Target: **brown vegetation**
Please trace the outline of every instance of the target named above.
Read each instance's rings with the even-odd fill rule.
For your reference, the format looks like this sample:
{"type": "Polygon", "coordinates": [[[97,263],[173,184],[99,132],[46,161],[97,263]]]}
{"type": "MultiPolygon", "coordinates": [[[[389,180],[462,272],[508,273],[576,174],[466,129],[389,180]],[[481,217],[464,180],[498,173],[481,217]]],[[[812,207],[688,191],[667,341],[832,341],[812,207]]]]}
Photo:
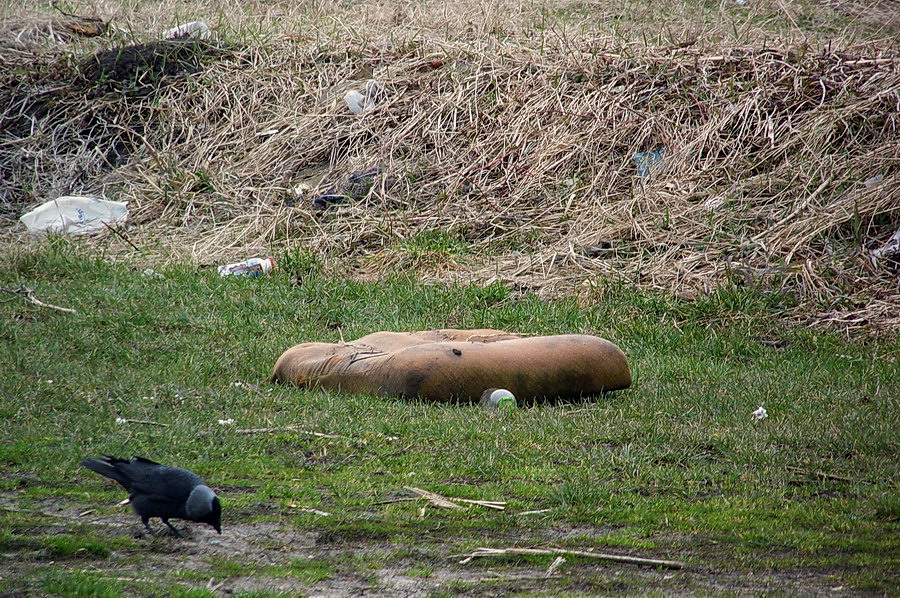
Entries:
{"type": "Polygon", "coordinates": [[[204,263],[297,246],[363,276],[412,267],[425,277],[512,281],[546,295],[578,291],[590,302],[607,279],[669,291],[687,300],[725,283],[787,291],[798,299],[803,317],[848,328],[874,323],[893,328],[900,322],[897,263],[870,257],[900,226],[900,65],[896,20],[851,20],[860,4],[753,3],[752,8],[706,9],[685,3],[662,15],[631,5],[559,2],[545,9],[520,2],[472,3],[466,13],[437,4],[288,7],[247,6],[240,16],[222,11],[219,41],[158,42],[166,2],[146,3],[160,11],[120,17],[156,29],[139,32],[135,41],[116,28],[105,38],[71,41],[11,18],[0,46],[0,195],[0,215],[10,227],[24,210],[62,193],[91,193],[131,202],[130,236],[146,247],[163,232],[170,249],[204,263]],[[465,250],[410,262],[401,247],[437,230],[465,250]],[[364,93],[368,80],[378,81],[376,104],[361,115],[352,114],[343,99],[349,89],[364,93]],[[383,173],[361,191],[342,193],[350,174],[376,167],[383,173]],[[338,190],[336,201],[314,202],[321,193],[338,190]]]}

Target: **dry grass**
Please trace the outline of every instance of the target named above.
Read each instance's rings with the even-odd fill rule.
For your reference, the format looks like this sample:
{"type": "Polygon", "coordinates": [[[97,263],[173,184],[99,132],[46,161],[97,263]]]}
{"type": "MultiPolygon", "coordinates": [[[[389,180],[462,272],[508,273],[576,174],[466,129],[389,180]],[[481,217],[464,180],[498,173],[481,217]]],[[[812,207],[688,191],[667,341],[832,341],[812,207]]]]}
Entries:
{"type": "Polygon", "coordinates": [[[144,2],[130,13],[110,3],[95,3],[93,15],[110,22],[110,33],[95,39],[72,38],[47,24],[53,13],[10,15],[0,47],[2,74],[0,138],[0,209],[10,225],[23,210],[61,193],[94,193],[131,202],[131,239],[206,263],[298,246],[360,276],[411,267],[425,277],[513,281],[547,295],[576,291],[592,301],[594,282],[610,278],[690,296],[726,282],[790,291],[800,299],[803,317],[845,327],[879,324],[896,330],[900,305],[896,263],[870,261],[868,251],[883,244],[900,225],[900,57],[896,19],[866,20],[885,3],[796,3],[780,1],[737,6],[731,1],[712,7],[690,1],[664,9],[651,2],[587,3],[469,2],[450,9],[445,3],[267,4],[209,2],[190,12],[174,2],[144,2]],[[219,30],[220,40],[161,52],[153,33],[171,26],[175,7],[186,21],[201,17],[219,30]],[[322,209],[311,202],[316,194],[373,165],[385,172],[366,193],[322,209]],[[342,98],[349,89],[363,90],[370,77],[383,86],[377,105],[363,115],[350,114],[342,98]],[[437,230],[466,251],[411,253],[409,247],[437,230]],[[129,68],[98,51],[141,43],[129,68]],[[634,153],[664,150],[648,177],[639,176],[634,153]]]}

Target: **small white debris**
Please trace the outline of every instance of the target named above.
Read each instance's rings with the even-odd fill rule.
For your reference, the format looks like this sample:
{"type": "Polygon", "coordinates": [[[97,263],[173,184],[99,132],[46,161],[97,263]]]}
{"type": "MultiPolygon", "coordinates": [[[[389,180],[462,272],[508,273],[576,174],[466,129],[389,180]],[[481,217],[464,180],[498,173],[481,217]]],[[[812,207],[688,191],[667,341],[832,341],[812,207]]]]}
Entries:
{"type": "Polygon", "coordinates": [[[54,380],[52,379],[47,379],[46,382],[48,384],[53,384],[54,382],[54,380]]]}
{"type": "Polygon", "coordinates": [[[883,174],[878,174],[864,181],[863,184],[865,187],[870,188],[880,185],[884,178],[883,174]]]}
{"type": "Polygon", "coordinates": [[[219,425],[232,425],[236,422],[235,421],[234,419],[219,419],[218,422],[219,425]]]}
{"type": "Polygon", "coordinates": [[[704,206],[707,212],[711,212],[715,211],[720,208],[726,203],[726,199],[721,196],[716,196],[708,199],[704,202],[704,206]]]}
{"type": "Polygon", "coordinates": [[[118,425],[123,425],[127,423],[128,421],[127,419],[119,417],[118,416],[115,420],[115,423],[118,425]]]}
{"type": "Polygon", "coordinates": [[[553,562],[548,568],[545,574],[546,578],[552,576],[560,566],[566,562],[566,559],[561,556],[557,556],[553,562]]]}
{"type": "Polygon", "coordinates": [[[768,416],[767,412],[764,407],[760,406],[751,414],[756,420],[761,420],[767,418],[768,416]]]}
{"type": "Polygon", "coordinates": [[[899,229],[893,233],[893,234],[885,245],[881,248],[870,251],[874,264],[877,266],[877,260],[900,254],[900,229],[899,229]]]}
{"type": "Polygon", "coordinates": [[[356,90],[350,90],[345,93],[344,98],[348,108],[353,114],[359,115],[364,111],[365,101],[365,96],[356,90]]]}
{"type": "Polygon", "coordinates": [[[142,276],[150,278],[163,278],[163,275],[151,268],[147,268],[142,271],[142,276]]]}
{"type": "Polygon", "coordinates": [[[200,21],[194,21],[189,23],[181,24],[162,33],[163,39],[182,39],[186,38],[197,39],[208,39],[213,35],[208,25],[200,21]]]}
{"type": "Polygon", "coordinates": [[[289,507],[296,509],[302,512],[306,512],[314,514],[321,516],[331,516],[331,513],[323,511],[318,509],[306,507],[291,503],[289,507]]]}
{"type": "Polygon", "coordinates": [[[377,80],[371,79],[366,83],[364,94],[356,90],[350,90],[345,93],[344,100],[349,110],[354,114],[361,114],[373,108],[381,96],[384,90],[383,86],[377,80]]]}

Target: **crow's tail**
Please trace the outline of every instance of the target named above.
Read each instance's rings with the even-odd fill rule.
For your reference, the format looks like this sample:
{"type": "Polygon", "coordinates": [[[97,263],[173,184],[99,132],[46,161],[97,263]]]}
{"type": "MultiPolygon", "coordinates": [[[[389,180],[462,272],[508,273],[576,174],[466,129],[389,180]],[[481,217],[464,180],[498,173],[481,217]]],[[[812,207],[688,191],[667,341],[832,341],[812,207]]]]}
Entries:
{"type": "Polygon", "coordinates": [[[128,463],[127,461],[109,456],[104,456],[99,459],[89,458],[82,461],[81,465],[103,476],[114,480],[123,486],[125,489],[130,491],[130,487],[131,479],[116,466],[120,463],[128,463]]]}

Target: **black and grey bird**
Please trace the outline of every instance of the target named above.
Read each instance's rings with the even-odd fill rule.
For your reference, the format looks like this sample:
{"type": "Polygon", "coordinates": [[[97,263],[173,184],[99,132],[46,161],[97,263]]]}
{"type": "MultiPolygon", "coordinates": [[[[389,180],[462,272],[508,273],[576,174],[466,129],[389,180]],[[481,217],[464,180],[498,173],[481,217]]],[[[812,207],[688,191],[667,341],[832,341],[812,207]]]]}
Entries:
{"type": "Polygon", "coordinates": [[[221,534],[221,505],[217,496],[198,475],[186,469],[164,465],[137,456],[129,461],[109,456],[104,456],[98,459],[89,458],[82,461],[81,465],[122,485],[129,493],[132,507],[150,533],[155,535],[149,524],[149,518],[158,517],[177,535],[182,535],[171,523],[168,519],[181,519],[208,524],[221,534]]]}

